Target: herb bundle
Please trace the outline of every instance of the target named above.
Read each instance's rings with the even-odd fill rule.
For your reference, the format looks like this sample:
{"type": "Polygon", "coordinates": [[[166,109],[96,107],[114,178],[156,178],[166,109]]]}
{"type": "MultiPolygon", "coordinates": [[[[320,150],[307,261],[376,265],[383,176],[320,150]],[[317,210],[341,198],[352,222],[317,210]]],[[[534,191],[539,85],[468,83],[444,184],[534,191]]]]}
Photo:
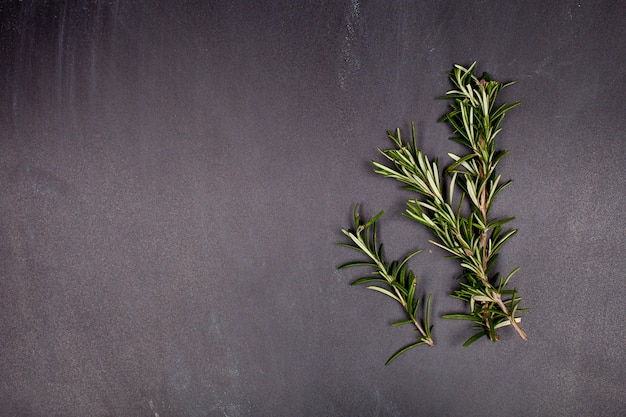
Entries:
{"type": "Polygon", "coordinates": [[[520,326],[520,299],[516,288],[510,289],[507,285],[518,267],[505,276],[491,273],[501,247],[515,234],[517,230],[504,230],[502,226],[514,218],[497,219],[489,217],[489,211],[497,194],[510,183],[496,174],[496,166],[508,152],[496,149],[494,138],[501,130],[500,125],[506,113],[520,103],[494,105],[501,88],[511,85],[491,80],[486,73],[479,79],[473,73],[475,63],[467,69],[457,64],[449,76],[456,89],[448,91],[444,97],[452,100],[451,110],[441,119],[450,123],[456,135],[451,139],[467,147],[470,152],[465,155],[447,154],[455,161],[444,171],[450,178],[446,193],[443,179],[436,160],[432,162],[416,147],[415,128],[412,129],[412,143],[402,141],[399,130],[387,134],[397,148],[379,151],[392,163],[392,167],[373,161],[375,172],[403,183],[405,188],[417,192],[423,198],[409,200],[404,215],[428,227],[437,239],[431,242],[448,252],[451,257],[459,259],[463,271],[459,288],[451,295],[470,304],[467,313],[444,315],[445,318],[471,320],[477,332],[464,343],[465,347],[485,335],[494,341],[498,340],[497,329],[511,325],[524,341],[528,338],[520,326]],[[455,193],[457,187],[462,191],[458,198],[455,193]]]}
{"type": "MultiPolygon", "coordinates": [[[[458,259],[463,270],[459,277],[460,287],[450,295],[467,303],[468,311],[464,313],[448,314],[442,317],[472,321],[477,332],[462,345],[467,346],[484,336],[495,342],[499,337],[496,330],[508,326],[513,327],[524,341],[528,338],[520,325],[521,299],[516,288],[507,286],[519,267],[504,276],[492,271],[502,247],[516,233],[516,229],[506,230],[502,227],[514,217],[501,219],[490,217],[489,213],[495,198],[511,181],[504,181],[496,172],[497,165],[508,152],[496,148],[495,139],[501,130],[500,126],[505,114],[520,103],[495,105],[500,90],[509,85],[494,81],[485,72],[480,79],[473,74],[476,62],[467,69],[457,64],[449,75],[454,87],[442,97],[452,100],[451,109],[441,120],[450,124],[455,134],[450,139],[468,148],[468,153],[462,156],[448,153],[453,162],[441,173],[436,159],[432,161],[416,146],[415,128],[412,124],[412,142],[403,142],[399,129],[387,135],[396,147],[379,151],[391,162],[390,166],[372,160],[375,173],[400,181],[404,188],[418,193],[422,197],[409,200],[404,215],[426,226],[436,238],[430,242],[448,252],[449,257],[458,259]]],[[[362,224],[357,205],[354,210],[354,230],[341,229],[352,243],[339,245],[354,249],[364,254],[366,259],[340,265],[340,269],[357,266],[373,267],[373,274],[355,280],[352,284],[371,284],[366,287],[381,293],[400,303],[407,315],[407,319],[391,325],[414,324],[419,340],[402,348],[388,358],[387,365],[405,351],[419,345],[434,345],[430,325],[430,294],[427,298],[425,314],[419,315],[420,299],[416,292],[417,277],[407,266],[408,261],[421,250],[416,250],[400,261],[386,262],[383,253],[383,245],[377,242],[376,224],[383,211],[362,224]]]]}

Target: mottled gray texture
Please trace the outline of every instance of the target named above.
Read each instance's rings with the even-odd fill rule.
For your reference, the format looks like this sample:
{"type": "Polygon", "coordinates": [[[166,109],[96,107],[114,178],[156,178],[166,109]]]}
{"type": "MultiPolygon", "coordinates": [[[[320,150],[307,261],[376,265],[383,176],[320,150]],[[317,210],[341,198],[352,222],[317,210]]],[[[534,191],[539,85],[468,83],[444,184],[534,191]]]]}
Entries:
{"type": "Polygon", "coordinates": [[[626,152],[625,71],[626,8],[614,1],[446,1],[426,2],[360,1],[158,2],[0,1],[0,415],[5,416],[568,416],[614,416],[626,414],[624,348],[626,152]],[[525,343],[508,328],[497,345],[483,340],[464,350],[460,345],[471,333],[467,323],[434,318],[436,348],[416,348],[384,368],[386,357],[414,337],[410,330],[387,326],[402,313],[384,296],[347,285],[359,272],[334,269],[354,254],[333,245],[342,239],[339,228],[349,226],[353,204],[361,201],[367,216],[385,208],[380,228],[390,256],[397,257],[418,246],[427,249],[412,262],[425,290],[433,292],[435,315],[458,311],[463,305],[444,295],[455,286],[456,265],[427,243],[427,232],[400,215],[407,194],[391,181],[375,175],[368,163],[387,142],[385,130],[416,123],[419,145],[442,159],[456,145],[446,140],[449,128],[437,122],[448,103],[434,100],[450,87],[445,75],[455,62],[468,64],[475,60],[496,79],[519,81],[503,93],[503,100],[524,102],[507,116],[499,144],[510,151],[499,172],[515,181],[496,201],[495,214],[514,215],[519,233],[502,252],[499,269],[524,268],[513,278],[530,310],[524,317],[525,343]]]}

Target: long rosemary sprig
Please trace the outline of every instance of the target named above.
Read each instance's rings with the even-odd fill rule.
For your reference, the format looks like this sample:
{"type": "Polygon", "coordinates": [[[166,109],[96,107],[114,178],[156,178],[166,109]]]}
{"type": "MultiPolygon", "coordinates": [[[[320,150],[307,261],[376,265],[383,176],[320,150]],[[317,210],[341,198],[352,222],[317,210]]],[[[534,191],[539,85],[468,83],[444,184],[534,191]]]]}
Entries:
{"type": "Polygon", "coordinates": [[[503,230],[502,226],[514,218],[498,219],[489,217],[489,211],[496,196],[511,181],[502,181],[501,176],[496,174],[496,167],[507,151],[496,151],[494,139],[501,130],[500,125],[505,113],[520,103],[495,105],[497,94],[506,84],[490,80],[486,73],[480,80],[473,73],[475,63],[467,69],[457,64],[449,76],[456,88],[446,93],[445,98],[452,99],[451,110],[441,119],[450,123],[456,135],[451,139],[467,147],[470,152],[463,156],[448,154],[454,161],[445,171],[450,177],[448,192],[444,193],[444,187],[436,160],[432,162],[416,147],[415,128],[412,128],[412,143],[403,143],[399,128],[396,134],[388,133],[396,148],[379,151],[393,163],[392,168],[372,160],[376,173],[401,181],[406,188],[421,194],[423,198],[408,201],[405,215],[419,222],[431,230],[437,239],[431,242],[449,252],[451,257],[458,258],[463,269],[460,286],[451,296],[468,302],[470,312],[461,314],[447,314],[445,318],[469,320],[475,323],[474,328],[479,331],[465,342],[464,347],[485,335],[493,341],[498,340],[497,329],[511,325],[524,341],[528,338],[519,324],[520,300],[516,288],[508,289],[507,284],[517,268],[503,278],[499,274],[489,275],[503,245],[515,234],[516,230],[503,230]],[[465,200],[469,200],[470,212],[467,216],[462,214],[465,200]],[[460,197],[455,199],[456,186],[462,190],[460,197]]]}
{"type": "Polygon", "coordinates": [[[352,285],[369,284],[366,288],[382,293],[399,303],[407,314],[408,319],[393,323],[392,326],[397,326],[405,324],[413,324],[420,335],[417,342],[405,346],[396,352],[387,360],[386,365],[388,365],[401,354],[414,347],[423,344],[434,345],[431,333],[432,328],[429,321],[431,296],[428,296],[426,308],[422,322],[419,317],[420,298],[416,295],[417,278],[412,270],[407,268],[407,261],[422,250],[414,251],[400,261],[386,262],[383,253],[383,245],[377,243],[376,223],[384,212],[382,211],[362,224],[357,203],[354,210],[354,230],[341,229],[343,233],[350,239],[351,243],[339,243],[338,245],[350,248],[358,251],[365,255],[367,259],[359,261],[349,262],[337,267],[341,269],[358,266],[367,266],[373,268],[373,275],[362,277],[352,282],[352,285]]]}

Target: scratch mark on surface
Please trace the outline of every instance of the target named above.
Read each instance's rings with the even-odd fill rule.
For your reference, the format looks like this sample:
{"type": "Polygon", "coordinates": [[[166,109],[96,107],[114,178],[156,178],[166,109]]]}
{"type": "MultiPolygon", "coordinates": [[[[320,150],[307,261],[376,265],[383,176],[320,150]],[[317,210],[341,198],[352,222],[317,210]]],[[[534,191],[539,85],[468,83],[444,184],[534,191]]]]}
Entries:
{"type": "Polygon", "coordinates": [[[342,64],[339,73],[339,84],[341,89],[345,91],[347,87],[346,84],[351,75],[358,71],[360,68],[360,61],[355,50],[355,43],[358,37],[358,33],[361,29],[360,3],[359,0],[351,0],[349,9],[346,14],[345,18],[346,24],[346,34],[343,41],[341,54],[342,58],[342,64]]]}

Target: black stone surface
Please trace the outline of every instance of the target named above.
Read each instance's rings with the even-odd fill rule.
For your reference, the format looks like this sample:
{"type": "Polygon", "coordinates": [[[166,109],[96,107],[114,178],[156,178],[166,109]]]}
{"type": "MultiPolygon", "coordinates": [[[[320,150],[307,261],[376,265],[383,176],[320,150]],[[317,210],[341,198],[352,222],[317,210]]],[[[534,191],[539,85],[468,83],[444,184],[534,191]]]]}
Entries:
{"type": "Polygon", "coordinates": [[[0,416],[34,416],[617,416],[626,414],[624,345],[626,153],[625,71],[626,7],[614,1],[256,1],[23,1],[0,1],[0,416]],[[426,231],[400,215],[408,194],[373,172],[368,160],[378,158],[376,149],[388,146],[385,130],[416,124],[421,148],[444,161],[456,145],[448,140],[449,128],[436,120],[446,112],[447,102],[434,100],[450,87],[446,73],[456,63],[467,65],[474,61],[497,80],[518,80],[502,93],[502,100],[524,102],[507,116],[498,143],[510,151],[499,172],[515,181],[497,200],[493,214],[516,217],[517,236],[504,248],[498,267],[504,272],[522,266],[514,281],[531,312],[524,314],[525,343],[507,328],[496,345],[483,339],[465,350],[460,344],[473,333],[467,323],[438,318],[464,306],[446,294],[454,288],[458,266],[429,244],[426,231]],[[390,258],[420,247],[427,249],[411,262],[425,291],[433,292],[435,348],[416,348],[385,367],[388,356],[415,336],[408,328],[389,328],[402,312],[382,295],[347,285],[359,272],[335,270],[354,255],[337,246],[357,201],[369,216],[385,208],[380,228],[390,258]]]}

